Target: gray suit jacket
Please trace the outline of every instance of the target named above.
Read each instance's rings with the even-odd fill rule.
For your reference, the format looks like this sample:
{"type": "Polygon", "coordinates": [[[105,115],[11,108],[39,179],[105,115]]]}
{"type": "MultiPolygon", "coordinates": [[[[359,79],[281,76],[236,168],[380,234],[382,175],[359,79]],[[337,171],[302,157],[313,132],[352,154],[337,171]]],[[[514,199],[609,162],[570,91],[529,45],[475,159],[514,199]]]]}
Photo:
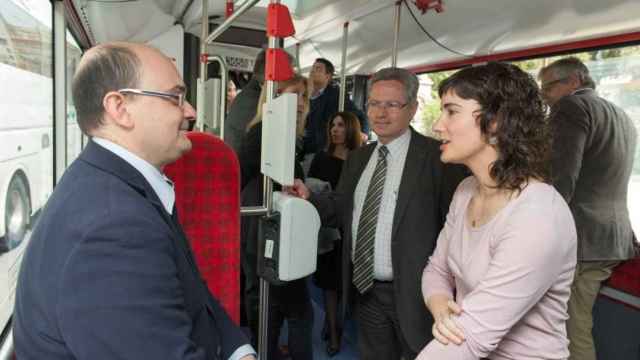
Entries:
{"type": "MultiPolygon", "coordinates": [[[[437,237],[445,221],[452,195],[466,173],[463,167],[444,165],[440,160],[439,143],[433,139],[425,137],[412,130],[412,135],[399,189],[393,223],[391,248],[394,279],[393,283],[395,296],[397,316],[405,339],[414,352],[418,352],[432,339],[431,330],[433,320],[423,301],[421,293],[421,277],[429,257],[435,248],[437,237]]],[[[336,191],[329,195],[313,195],[310,200],[317,207],[324,226],[342,227],[345,239],[343,243],[343,302],[346,307],[350,302],[352,267],[351,260],[352,238],[352,221],[355,189],[376,145],[374,142],[351,153],[345,162],[336,191]]]]}
{"type": "Polygon", "coordinates": [[[580,89],[573,94],[563,97],[552,107],[550,121],[554,138],[552,157],[553,183],[568,203],[575,219],[578,236],[578,260],[586,261],[605,260],[622,260],[634,257],[633,236],[627,205],[627,193],[637,139],[637,134],[633,123],[621,108],[600,97],[592,89],[580,89]]]}

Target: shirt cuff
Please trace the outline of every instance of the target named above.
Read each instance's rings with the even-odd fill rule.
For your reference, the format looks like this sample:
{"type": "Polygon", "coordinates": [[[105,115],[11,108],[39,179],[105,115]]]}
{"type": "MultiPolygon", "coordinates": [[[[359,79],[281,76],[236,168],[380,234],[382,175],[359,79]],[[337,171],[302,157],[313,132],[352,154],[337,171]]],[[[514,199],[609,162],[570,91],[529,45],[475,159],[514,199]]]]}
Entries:
{"type": "Polygon", "coordinates": [[[240,346],[229,358],[229,360],[238,360],[245,356],[250,355],[254,355],[254,357],[258,357],[256,352],[251,345],[247,344],[240,346]]]}

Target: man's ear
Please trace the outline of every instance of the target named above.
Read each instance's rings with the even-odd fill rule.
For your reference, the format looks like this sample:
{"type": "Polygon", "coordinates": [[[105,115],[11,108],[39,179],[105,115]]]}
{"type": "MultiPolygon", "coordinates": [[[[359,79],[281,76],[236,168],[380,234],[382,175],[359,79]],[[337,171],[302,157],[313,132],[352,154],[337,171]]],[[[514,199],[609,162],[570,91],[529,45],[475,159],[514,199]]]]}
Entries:
{"type": "Polygon", "coordinates": [[[567,78],[567,82],[575,92],[576,88],[577,89],[581,88],[583,84],[577,75],[578,74],[572,73],[567,78]]]}
{"type": "Polygon", "coordinates": [[[414,101],[406,106],[410,107],[409,108],[409,111],[411,115],[412,120],[413,118],[417,112],[418,106],[418,101],[414,101]]]}
{"type": "Polygon", "coordinates": [[[133,120],[127,110],[127,105],[124,95],[115,91],[111,91],[104,96],[103,101],[103,107],[105,111],[105,117],[109,118],[116,126],[128,129],[133,128],[134,124],[133,120]]]}

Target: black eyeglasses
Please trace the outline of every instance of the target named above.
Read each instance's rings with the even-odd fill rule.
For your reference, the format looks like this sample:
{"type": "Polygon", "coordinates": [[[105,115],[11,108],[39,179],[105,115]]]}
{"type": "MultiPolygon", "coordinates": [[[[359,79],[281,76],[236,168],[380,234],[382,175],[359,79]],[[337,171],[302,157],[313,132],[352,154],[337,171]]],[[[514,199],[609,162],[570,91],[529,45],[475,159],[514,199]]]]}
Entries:
{"type": "Polygon", "coordinates": [[[390,112],[397,112],[409,104],[410,103],[402,103],[395,101],[385,101],[369,100],[366,104],[367,108],[371,109],[372,108],[384,109],[390,112]]]}
{"type": "Polygon", "coordinates": [[[541,92],[545,92],[551,90],[555,85],[556,84],[564,81],[568,78],[565,77],[563,78],[562,78],[550,81],[544,84],[541,84],[541,92]]]}
{"type": "Polygon", "coordinates": [[[126,94],[132,94],[137,95],[158,97],[171,100],[175,102],[179,107],[183,107],[184,105],[186,94],[184,93],[172,93],[153,91],[144,90],[138,89],[127,88],[118,90],[119,93],[126,94]]]}

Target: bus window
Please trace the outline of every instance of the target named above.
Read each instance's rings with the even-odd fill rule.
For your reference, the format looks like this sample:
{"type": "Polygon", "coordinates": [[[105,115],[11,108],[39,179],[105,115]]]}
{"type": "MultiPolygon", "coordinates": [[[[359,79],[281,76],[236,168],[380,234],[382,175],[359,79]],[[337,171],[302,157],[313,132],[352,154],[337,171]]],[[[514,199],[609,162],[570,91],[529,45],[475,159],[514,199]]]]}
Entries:
{"type": "Polygon", "coordinates": [[[53,119],[52,40],[51,26],[52,10],[50,1],[30,1],[5,0],[0,2],[0,85],[0,330],[7,323],[12,311],[19,261],[26,244],[33,221],[32,216],[41,208],[52,191],[53,181],[52,123],[53,119]]]}
{"type": "MultiPolygon", "coordinates": [[[[640,135],[640,46],[629,46],[625,47],[576,53],[569,55],[579,57],[588,68],[596,84],[596,89],[599,95],[623,108],[632,120],[640,135]]],[[[440,82],[451,75],[455,71],[442,71],[420,75],[419,109],[412,123],[413,128],[425,135],[433,136],[431,127],[440,114],[440,105],[437,90],[440,82]]],[[[640,234],[640,144],[636,148],[632,173],[629,184],[628,199],[628,205],[630,217],[635,234],[640,234]]],[[[568,55],[564,55],[513,62],[536,78],[539,70],[545,65],[568,55]]]]}
{"type": "Polygon", "coordinates": [[[452,75],[456,71],[442,71],[419,75],[420,86],[418,93],[418,109],[411,124],[416,131],[426,136],[434,137],[432,130],[433,125],[440,115],[440,100],[438,96],[438,87],[443,80],[452,75]]]}
{"type": "MultiPolygon", "coordinates": [[[[640,46],[628,46],[617,48],[581,52],[570,55],[580,58],[589,69],[591,75],[596,84],[596,91],[601,96],[621,107],[633,121],[640,135],[640,46]]],[[[631,221],[635,234],[640,234],[640,146],[637,146],[634,158],[634,165],[629,183],[628,196],[628,205],[631,221]]],[[[556,60],[569,55],[565,55],[517,62],[516,64],[536,77],[540,68],[556,60]]]]}

